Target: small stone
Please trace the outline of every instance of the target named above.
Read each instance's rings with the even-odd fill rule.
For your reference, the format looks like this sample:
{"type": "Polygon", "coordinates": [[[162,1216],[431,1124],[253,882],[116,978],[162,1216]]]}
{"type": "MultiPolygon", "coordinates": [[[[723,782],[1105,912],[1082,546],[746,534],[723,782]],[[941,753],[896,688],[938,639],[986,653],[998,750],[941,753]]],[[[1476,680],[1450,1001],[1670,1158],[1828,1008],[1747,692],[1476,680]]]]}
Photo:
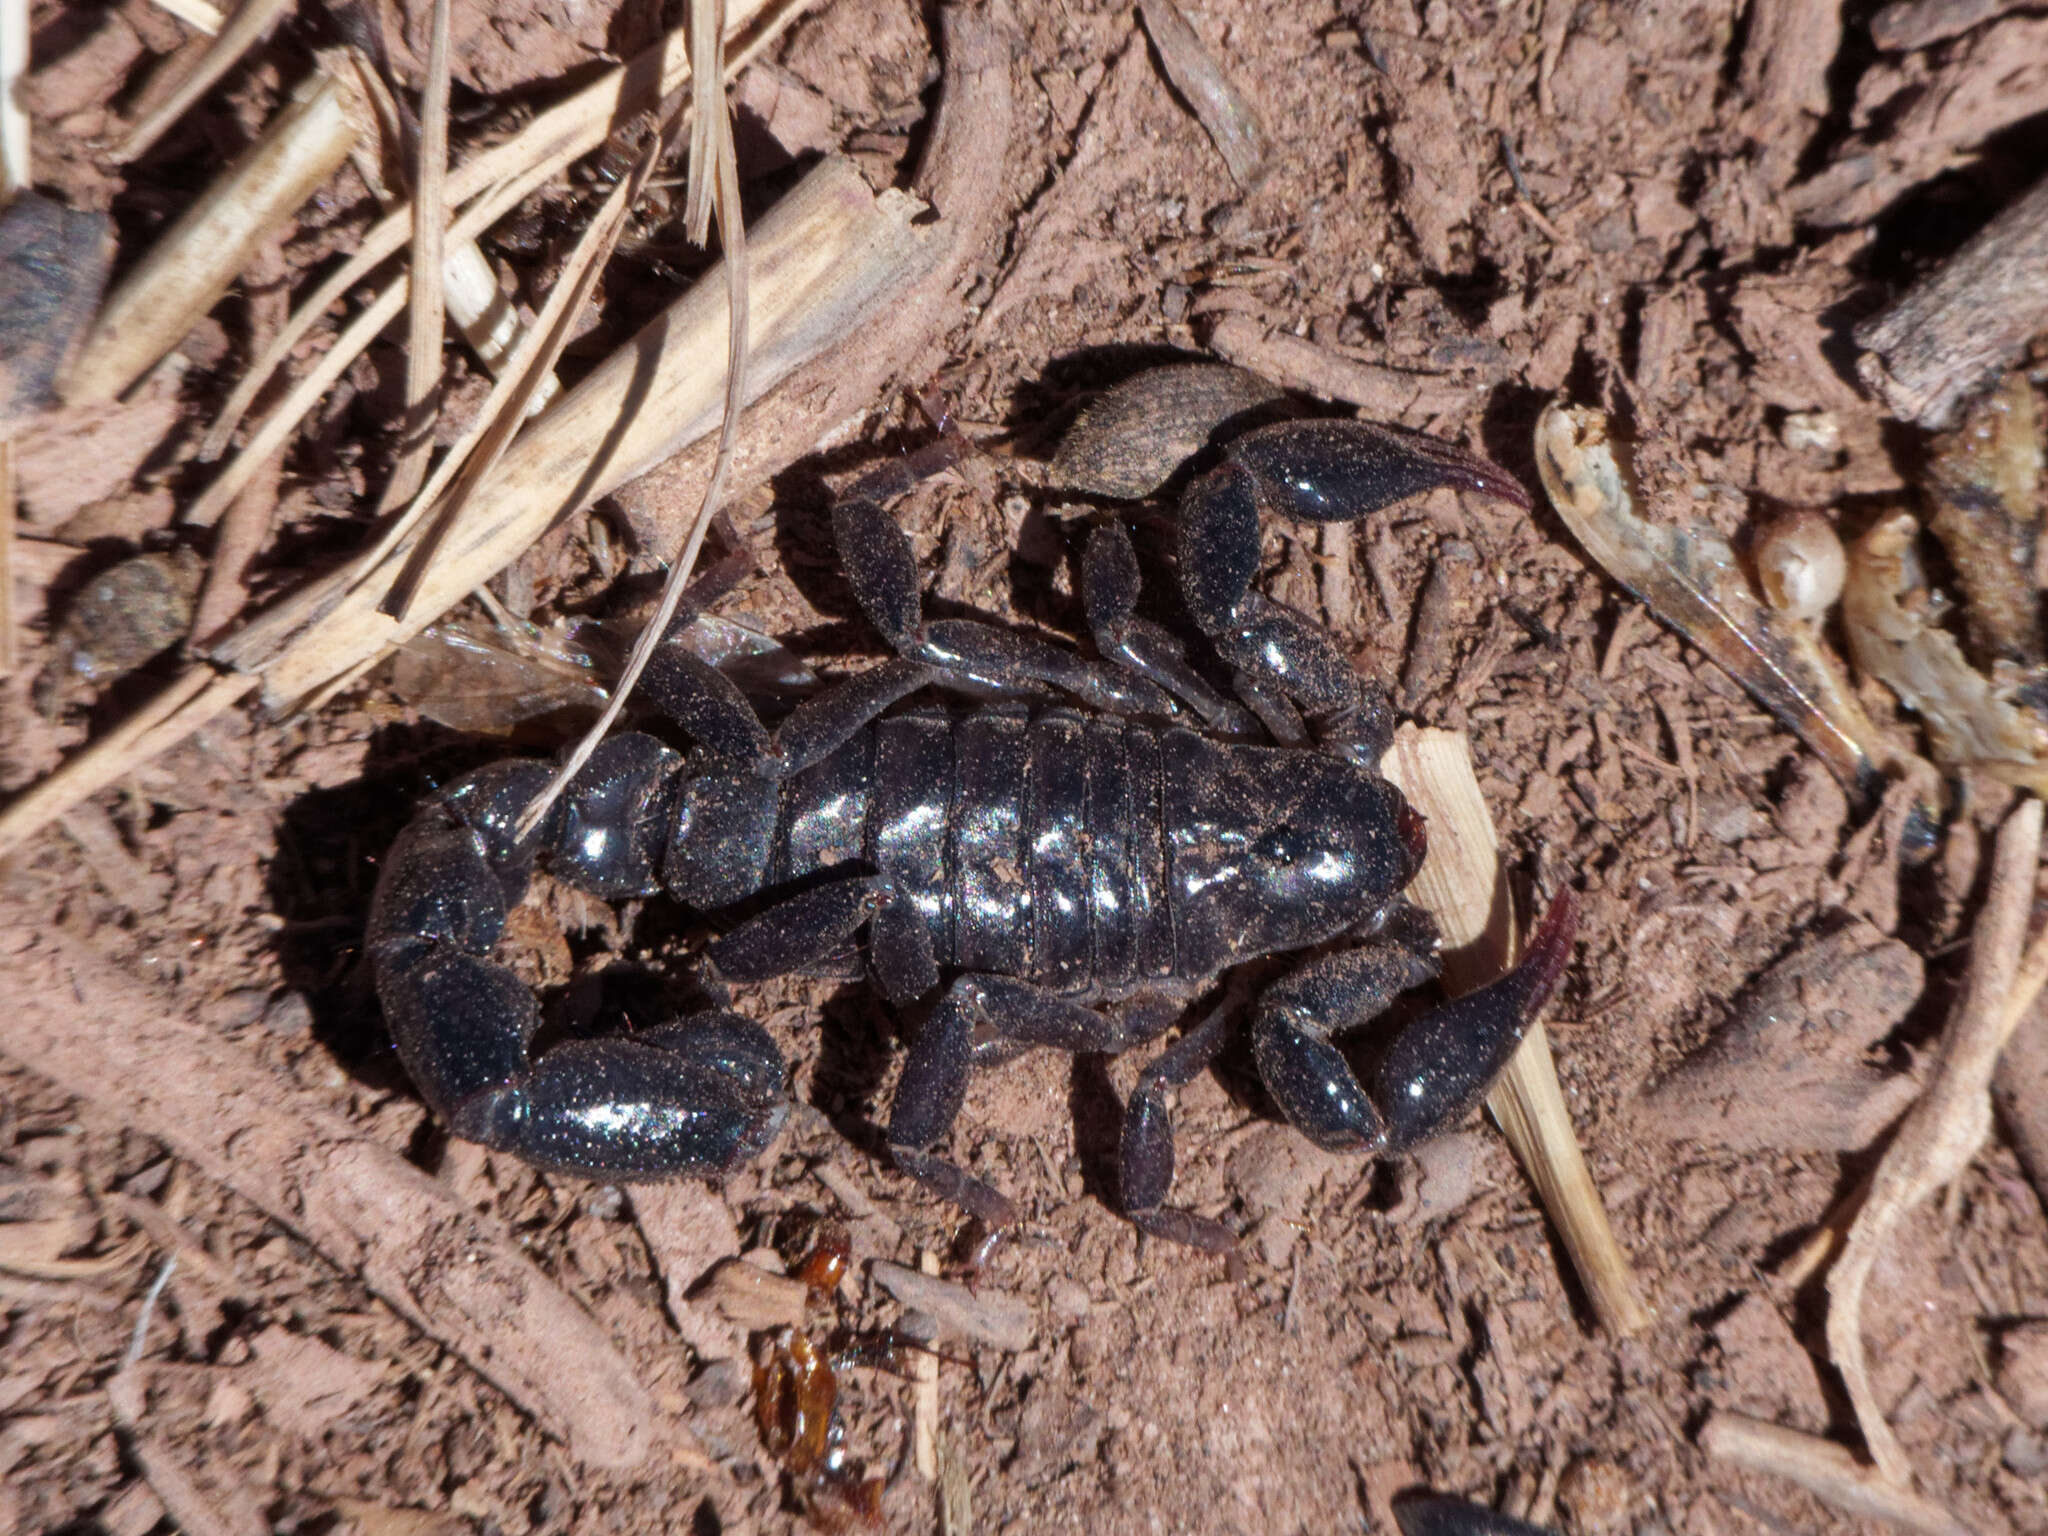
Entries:
{"type": "Polygon", "coordinates": [[[625,1204],[624,1190],[615,1185],[604,1185],[593,1191],[587,1198],[584,1204],[585,1213],[598,1220],[608,1222],[619,1219],[625,1204]]]}
{"type": "Polygon", "coordinates": [[[314,1021],[310,1004],[302,993],[288,990],[270,1002],[262,1014],[262,1025],[267,1032],[283,1037],[295,1036],[310,1031],[314,1021]]]}
{"type": "Polygon", "coordinates": [[[1048,1288],[1048,1300],[1055,1316],[1071,1322],[1079,1322],[1087,1317],[1092,1307],[1092,1301],[1087,1289],[1075,1280],[1063,1276],[1052,1281],[1048,1288]]]}
{"type": "Polygon", "coordinates": [[[1613,1462],[1584,1457],[1571,1463],[1560,1476],[1556,1496],[1573,1536],[1602,1536],[1623,1528],[1634,1500],[1634,1484],[1625,1470],[1613,1462]]]}
{"type": "Polygon", "coordinates": [[[741,1401],[750,1387],[749,1372],[740,1360],[730,1358],[710,1361],[689,1381],[684,1393],[692,1404],[703,1409],[720,1409],[730,1407],[741,1401]]]}

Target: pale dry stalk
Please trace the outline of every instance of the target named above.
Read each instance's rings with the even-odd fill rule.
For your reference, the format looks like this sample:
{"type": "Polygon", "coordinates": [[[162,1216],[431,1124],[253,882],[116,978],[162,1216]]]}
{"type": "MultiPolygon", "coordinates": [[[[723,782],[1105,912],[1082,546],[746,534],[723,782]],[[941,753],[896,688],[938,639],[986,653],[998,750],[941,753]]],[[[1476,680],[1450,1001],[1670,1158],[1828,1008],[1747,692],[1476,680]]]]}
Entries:
{"type": "MultiPolygon", "coordinates": [[[[500,195],[515,182],[529,187],[603,143],[616,124],[657,108],[664,97],[691,81],[690,60],[684,29],[679,28],[626,64],[609,71],[565,101],[539,115],[520,132],[449,170],[443,194],[447,206],[465,208],[460,223],[476,232],[521,200],[500,195]],[[487,203],[500,211],[473,225],[472,213],[487,203]]],[[[201,458],[217,458],[269,377],[327,311],[407,243],[413,226],[410,201],[394,205],[364,236],[354,252],[296,308],[284,331],[238,384],[201,446],[201,458]]],[[[729,74],[745,66],[803,11],[809,0],[735,0],[728,13],[729,74]]],[[[461,246],[451,229],[450,244],[460,255],[461,246]]]]}
{"type": "Polygon", "coordinates": [[[413,222],[408,308],[407,399],[400,449],[384,491],[380,512],[407,502],[423,482],[433,444],[434,404],[442,379],[445,309],[443,297],[444,239],[448,216],[445,195],[448,148],[451,0],[434,0],[414,185],[413,222]]]}
{"type": "Polygon", "coordinates": [[[1972,1529],[1944,1508],[1857,1462],[1850,1452],[1832,1441],[1733,1413],[1715,1412],[1700,1432],[1700,1445],[1710,1456],[1749,1470],[1791,1480],[1840,1512],[1856,1518],[1878,1520],[1924,1536],[1976,1536],[1972,1529]]]}
{"type": "Polygon", "coordinates": [[[347,75],[324,71],[310,77],[269,127],[152,246],[149,253],[107,298],[68,375],[64,393],[71,404],[92,404],[114,399],[151,368],[222,297],[258,250],[341,165],[372,119],[359,89],[347,75]]]}
{"type": "Polygon", "coordinates": [[[722,245],[727,304],[727,345],[724,397],[717,454],[695,521],[682,553],[666,575],[659,603],[637,637],[625,668],[604,710],[564,759],[550,783],[534,798],[518,824],[519,835],[528,837],[614,725],[675,616],[729,477],[746,398],[749,349],[749,268],[730,112],[724,97],[724,0],[692,0],[692,36],[695,43],[690,179],[687,193],[689,238],[700,245],[708,242],[711,213],[715,210],[722,245]]]}
{"type": "MultiPolygon", "coordinates": [[[[1517,939],[1512,897],[1499,864],[1495,832],[1473,769],[1468,739],[1461,733],[1404,725],[1383,762],[1382,771],[1428,821],[1428,855],[1406,895],[1436,919],[1443,937],[1444,982],[1453,993],[1469,992],[1505,973],[1515,958],[1517,939]]],[[[1555,1224],[1601,1326],[1616,1337],[1634,1334],[1653,1320],[1638,1296],[1631,1266],[1615,1237],[1563,1102],[1546,1034],[1540,1022],[1534,1023],[1487,1102],[1555,1224]]]]}

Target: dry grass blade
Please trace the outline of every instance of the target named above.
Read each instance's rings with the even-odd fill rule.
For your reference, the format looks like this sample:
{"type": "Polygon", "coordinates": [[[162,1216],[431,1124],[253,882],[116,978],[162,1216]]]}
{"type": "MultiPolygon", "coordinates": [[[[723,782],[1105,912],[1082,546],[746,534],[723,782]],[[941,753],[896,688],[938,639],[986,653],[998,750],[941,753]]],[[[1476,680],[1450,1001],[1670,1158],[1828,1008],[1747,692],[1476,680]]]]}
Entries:
{"type": "Polygon", "coordinates": [[[164,102],[135,128],[113,156],[116,163],[128,163],[144,153],[260,39],[285,8],[288,0],[243,0],[193,74],[164,102]]]}
{"type": "Polygon", "coordinates": [[[388,511],[411,498],[424,479],[433,444],[434,404],[443,373],[444,299],[444,234],[448,220],[445,195],[448,149],[451,0],[434,0],[425,88],[421,105],[418,161],[413,190],[413,236],[410,261],[407,404],[400,450],[385,490],[380,511],[388,511]]]}
{"type": "Polygon", "coordinates": [[[158,7],[204,35],[217,36],[226,22],[226,15],[208,0],[153,0],[158,7]]]}
{"type": "Polygon", "coordinates": [[[528,330],[472,426],[450,450],[430,481],[372,551],[372,567],[401,542],[460,472],[462,480],[444,502],[432,528],[416,545],[380,606],[381,613],[403,620],[442,536],[501,457],[525,417],[526,405],[552,375],[552,369],[622,232],[626,215],[658,162],[667,135],[658,135],[630,175],[617,184],[579,241],[533,325],[528,330]]]}
{"type": "MultiPolygon", "coordinates": [[[[30,119],[18,99],[18,86],[28,66],[29,38],[28,0],[0,0],[0,205],[30,185],[30,119]]],[[[16,486],[13,448],[10,440],[0,439],[0,677],[11,675],[17,664],[13,593],[13,557],[16,522],[16,486]]]]}
{"type": "MultiPolygon", "coordinates": [[[[541,113],[519,133],[449,171],[443,196],[450,207],[486,197],[499,206],[505,184],[535,185],[534,176],[544,166],[549,175],[601,144],[617,123],[658,107],[663,98],[692,79],[686,37],[680,28],[626,64],[612,70],[559,105],[541,113]]],[[[393,208],[367,232],[352,255],[316,287],[238,385],[200,447],[201,458],[217,458],[266,382],[322,316],[382,263],[404,247],[412,229],[410,203],[393,208]]],[[[729,74],[743,67],[804,11],[810,0],[735,0],[728,16],[729,74]]]]}
{"type": "Polygon", "coordinates": [[[187,736],[255,689],[258,678],[221,675],[206,665],[190,666],[132,715],[64,763],[58,771],[25,790],[0,811],[0,853],[15,846],[98,789],[113,782],[187,736]]]}
{"type": "MultiPolygon", "coordinates": [[[[185,509],[181,520],[192,526],[210,526],[241,491],[269,455],[284,445],[309,411],[364,350],[399,314],[409,296],[409,280],[400,276],[355,317],[313,367],[276,406],[212,483],[185,509]]],[[[523,199],[559,167],[560,162],[549,162],[495,192],[464,212],[448,230],[449,239],[470,239],[523,199]]]]}
{"type": "Polygon", "coordinates": [[[1840,1258],[1829,1272],[1827,1330],[1831,1358],[1841,1374],[1873,1460],[1884,1477],[1900,1488],[1911,1488],[1911,1465],[1888,1423],[1869,1377],[1861,1328],[1862,1299],[1868,1276],[1895,1223],[1934,1190],[1960,1175],[1991,1130],[1990,1080],[2005,1042],[2048,978],[2048,934],[2020,959],[2040,869],[2043,804],[2029,796],[2008,818],[1998,837],[1990,884],[1971,936],[1971,955],[1963,994],[1945,1031],[1937,1063],[1924,1093],[1907,1115],[1872,1177],[1870,1193],[1850,1230],[1840,1258]]]}
{"type": "Polygon", "coordinates": [[[112,400],[159,361],[223,295],[254,254],[345,161],[369,114],[353,79],[323,71],[309,78],[263,133],[156,242],[107,299],[69,374],[64,393],[73,404],[112,400]]]}
{"type": "MultiPolygon", "coordinates": [[[[1402,726],[1382,769],[1428,821],[1428,853],[1407,895],[1436,918],[1443,934],[1445,982],[1453,992],[1471,991],[1503,973],[1512,962],[1517,942],[1512,901],[1499,866],[1494,828],[1474,773],[1468,742],[1462,733],[1425,729],[1402,726]]],[[[1545,1031],[1534,1024],[1488,1103],[1557,1226],[1601,1326],[1619,1337],[1633,1334],[1653,1319],[1637,1297],[1630,1264],[1615,1238],[1562,1101],[1545,1031]]]]}
{"type": "MultiPolygon", "coordinates": [[[[727,331],[721,274],[712,273],[626,343],[517,438],[455,529],[422,588],[421,607],[402,625],[375,610],[382,586],[360,559],[275,604],[215,651],[213,659],[244,674],[222,680],[203,666],[191,668],[129,720],[0,810],[0,852],[14,848],[140,761],[174,744],[260,682],[273,710],[295,705],[362,670],[505,566],[554,523],[711,434],[719,423],[719,380],[700,365],[727,331]]],[[[911,342],[892,332],[907,320],[917,346],[930,334],[922,307],[905,315],[891,307],[949,273],[967,230],[945,218],[919,223],[928,206],[899,192],[875,194],[852,163],[829,158],[805,176],[763,219],[751,243],[750,393],[766,392],[833,352],[833,376],[870,361],[852,338],[879,331],[897,368],[911,342]]],[[[802,432],[776,438],[778,457],[753,469],[764,474],[806,451],[836,417],[821,417],[805,400],[780,401],[773,414],[802,432]]],[[[994,227],[976,220],[971,231],[978,240],[994,227]]]]}
{"type": "MultiPolygon", "coordinates": [[[[666,577],[659,605],[638,636],[623,673],[603,712],[567,757],[549,784],[534,800],[519,822],[519,836],[528,836],[616,721],[655,649],[673,621],[729,475],[745,398],[749,331],[749,289],[745,229],[740,207],[736,155],[729,111],[724,100],[722,0],[693,0],[694,36],[701,41],[706,56],[697,59],[698,102],[693,129],[692,184],[692,226],[696,227],[695,196],[700,186],[715,186],[715,208],[724,251],[728,314],[728,345],[724,405],[717,458],[686,547],[666,577]]],[[[701,241],[708,232],[708,224],[692,236],[701,241]]]]}

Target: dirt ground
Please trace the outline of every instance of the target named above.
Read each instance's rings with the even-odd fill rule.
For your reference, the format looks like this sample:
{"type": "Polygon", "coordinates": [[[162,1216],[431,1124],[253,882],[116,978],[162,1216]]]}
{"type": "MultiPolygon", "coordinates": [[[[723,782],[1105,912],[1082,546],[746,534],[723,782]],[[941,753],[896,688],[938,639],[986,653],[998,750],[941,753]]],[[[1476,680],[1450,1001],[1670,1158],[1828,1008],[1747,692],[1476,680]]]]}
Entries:
{"type": "MultiPolygon", "coordinates": [[[[1477,1123],[1404,1170],[1318,1154],[1276,1121],[1240,1051],[1180,1093],[1178,1197],[1249,1229],[1229,1261],[1144,1242],[1113,1210],[1115,1117],[1143,1061],[1030,1057],[974,1084],[953,1146],[1028,1213],[986,1272],[936,1371],[937,1483],[907,1464],[915,1385],[864,1367],[843,1373],[847,1446],[882,1473],[891,1531],[1391,1531],[1390,1496],[1428,1485],[1592,1536],[1862,1530],[1791,1485],[1709,1462],[1694,1437],[1717,1408],[1857,1441],[1819,1330],[1823,1290],[1786,1272],[1804,1237],[1861,1176],[1951,1000],[2004,791],[1975,786],[1935,858],[1907,869],[1791,735],[1590,567],[1556,516],[1442,494],[1368,518],[1348,543],[1272,529],[1268,590],[1322,617],[1416,720],[1466,729],[1514,868],[1582,892],[1582,940],[1550,1023],[1567,1100],[1655,1324],[1627,1341],[1597,1332],[1533,1195],[1492,1126],[1477,1123]],[[1761,1015],[1800,1017],[1796,1061],[1726,1046],[1761,1015]]],[[[753,1423],[745,1330],[697,1286],[732,1254],[778,1269],[803,1257],[820,1214],[848,1222],[856,1266],[810,1326],[896,1326],[904,1312],[869,1264],[951,1254],[957,1225],[881,1154],[901,1027],[864,987],[791,982],[741,992],[795,1062],[796,1113],[768,1157],[724,1183],[626,1191],[536,1172],[439,1135],[392,1057],[358,947],[378,860],[422,792],[507,748],[431,725],[379,675],[292,719],[228,712],[0,865],[0,970],[21,1014],[0,1028],[0,1532],[775,1532],[805,1527],[753,1423]]],[[[1155,356],[1220,350],[1269,370],[1306,356],[1377,391],[1372,412],[1476,446],[1531,485],[1534,412],[1557,394],[1618,413],[1652,482],[1679,485],[1727,532],[1779,506],[1872,507],[1903,491],[1912,448],[1841,371],[1844,328],[1966,237],[2044,165],[2048,20],[2016,12],[1931,43],[1880,51],[1870,6],[1788,0],[1348,0],[1183,7],[1271,139],[1262,176],[1239,186],[1126,4],[1063,0],[1012,16],[1016,110],[998,237],[968,255],[964,321],[931,341],[935,368],[863,403],[831,450],[744,491],[735,517],[761,568],[720,605],[829,669],[877,654],[833,572],[822,512],[844,477],[929,435],[905,391],[941,396],[981,452],[901,507],[938,598],[1078,635],[1073,530],[1041,486],[1057,435],[1091,393],[1155,356]],[[1836,437],[1788,432],[1787,414],[1819,412],[1836,437]]],[[[374,207],[345,167],[239,291],[125,404],[66,414],[20,443],[22,663],[0,697],[0,789],[27,786],[161,682],[169,662],[111,685],[60,679],[100,633],[64,621],[90,577],[140,548],[209,547],[174,517],[209,475],[195,451],[277,293],[353,245],[374,207]]],[[[1878,1388],[1925,1491],[1980,1533],[2048,1532],[2048,1218],[2011,1149],[1997,1137],[1944,1197],[1913,1214],[1877,1271],[1865,1316],[1878,1388]]],[[[35,5],[28,85],[39,187],[116,219],[121,270],[279,106],[335,23],[305,4],[140,161],[110,158],[151,75],[194,35],[143,0],[35,5]]],[[[845,151],[878,186],[908,180],[939,94],[938,18],[909,0],[820,0],[735,87],[750,207],[822,152],[845,151]]],[[[362,543],[404,408],[403,323],[345,376],[288,454],[248,600],[259,604],[362,543]]],[[[456,154],[657,33],[656,7],[456,0],[456,154]]],[[[629,494],[540,546],[496,584],[501,601],[540,622],[612,612],[607,573],[646,585],[629,494]]],[[[694,935],[659,902],[608,913],[551,890],[522,919],[524,965],[562,991],[572,970],[683,953],[694,935]]],[[[703,268],[667,205],[643,210],[563,368],[580,372],[703,268]]],[[[483,241],[523,300],[541,297],[606,183],[577,170],[483,241]]],[[[416,87],[429,7],[384,7],[394,73],[416,87]]],[[[457,418],[483,389],[451,346],[457,418]]]]}

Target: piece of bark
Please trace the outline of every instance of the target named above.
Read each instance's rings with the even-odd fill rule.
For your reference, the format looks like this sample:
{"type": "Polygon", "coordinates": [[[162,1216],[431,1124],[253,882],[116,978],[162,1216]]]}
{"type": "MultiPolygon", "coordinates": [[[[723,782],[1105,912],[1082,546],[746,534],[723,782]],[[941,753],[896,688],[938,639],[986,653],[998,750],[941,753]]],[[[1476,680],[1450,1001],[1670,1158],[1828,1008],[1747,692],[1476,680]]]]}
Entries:
{"type": "Polygon", "coordinates": [[[1645,1134],[1696,1141],[1740,1151],[1769,1150],[1843,1152],[1863,1149],[1910,1105],[1921,1087],[1914,1077],[1870,1065],[1869,1050],[1893,1031],[1918,999],[1923,988],[1923,963],[1909,947],[1860,922],[1807,945],[1766,971],[1715,1036],[1642,1099],[1636,1123],[1645,1134]]]}
{"type": "Polygon", "coordinates": [[[2006,131],[2048,109],[2048,16],[2012,15],[1978,29],[1941,51],[1932,64],[1920,57],[1879,60],[1858,81],[1853,119],[1865,127],[1838,147],[1829,165],[1783,192],[1781,207],[1804,223],[1823,228],[1854,228],[1877,216],[1909,189],[1951,170],[2006,131]]]}
{"type": "Polygon", "coordinates": [[[0,435],[11,435],[18,419],[35,414],[54,402],[61,373],[98,309],[113,251],[112,223],[104,214],[69,209],[49,198],[26,189],[14,195],[0,212],[0,435]]]}
{"type": "Polygon", "coordinates": [[[1897,417],[1935,431],[1953,427],[1962,404],[2018,360],[2034,337],[2048,328],[2048,178],[2029,189],[1937,269],[1920,280],[1888,308],[1856,325],[1853,337],[1863,349],[1856,367],[1865,384],[1897,417]]]}
{"type": "Polygon", "coordinates": [[[2048,996],[2044,996],[2020,1023],[2006,1045],[1993,1078],[1993,1100],[2001,1122],[2045,1210],[2048,1210],[2048,996]]]}
{"type": "Polygon", "coordinates": [[[1870,39],[1878,49],[1889,52],[1902,52],[1922,48],[1970,30],[2009,11],[2033,5],[2036,0],[1895,0],[1872,17],[1869,24],[1870,39]]]}
{"type": "Polygon", "coordinates": [[[809,1291],[803,1282],[785,1275],[772,1274],[743,1258],[733,1257],[719,1263],[690,1293],[690,1302],[709,1307],[744,1334],[802,1326],[809,1291]]]}
{"type": "Polygon", "coordinates": [[[1032,1307],[1020,1296],[984,1288],[978,1290],[882,1259],[870,1264],[871,1275],[879,1285],[904,1306],[923,1312],[934,1321],[943,1334],[968,1342],[984,1343],[1014,1354],[1028,1348],[1037,1332],[1032,1307]]]}
{"type": "Polygon", "coordinates": [[[1828,71],[1840,47],[1843,23],[1841,0],[1757,0],[1750,9],[1747,38],[1741,63],[1741,84],[1751,103],[1749,127],[1764,147],[1760,171],[1767,185],[1782,186],[1796,171],[1799,154],[1829,107],[1828,71]]]}
{"type": "Polygon", "coordinates": [[[44,916],[0,907],[0,966],[9,977],[10,1012],[0,1051],[78,1097],[103,1106],[122,1126],[154,1138],[303,1238],[343,1273],[354,1277],[422,1333],[448,1347],[585,1462],[622,1469],[643,1463],[661,1438],[654,1400],[598,1324],[534,1265],[512,1233],[385,1145],[363,1137],[323,1096],[294,1087],[190,1017],[172,996],[131,978],[51,929],[44,916]]]}

